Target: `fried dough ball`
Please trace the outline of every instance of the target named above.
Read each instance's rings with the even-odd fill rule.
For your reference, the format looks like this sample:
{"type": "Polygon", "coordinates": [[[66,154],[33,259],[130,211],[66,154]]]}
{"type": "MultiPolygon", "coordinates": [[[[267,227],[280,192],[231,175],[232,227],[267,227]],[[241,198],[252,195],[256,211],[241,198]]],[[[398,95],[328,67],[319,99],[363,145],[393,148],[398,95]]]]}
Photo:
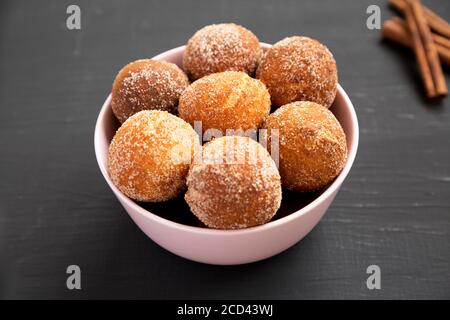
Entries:
{"type": "MultiPolygon", "coordinates": [[[[268,117],[265,125],[268,130],[268,139],[271,146],[275,141],[271,138],[274,136],[271,130],[278,129],[279,162],[279,168],[283,186],[288,189],[301,192],[312,191],[320,189],[332,182],[341,171],[346,163],[347,153],[346,136],[340,124],[330,110],[313,102],[294,102],[281,107],[268,117]]],[[[273,148],[268,150],[272,150],[272,156],[274,156],[273,148]]]]}
{"type": "Polygon", "coordinates": [[[270,96],[268,91],[262,82],[252,78],[243,72],[228,71],[220,73],[212,74],[198,80],[193,83],[185,90],[180,98],[178,111],[180,117],[194,126],[196,121],[201,121],[202,128],[203,132],[209,129],[218,129],[225,135],[227,129],[240,129],[244,130],[260,128],[270,111],[270,96]]]}
{"type": "Polygon", "coordinates": [[[132,62],[121,69],[115,78],[112,89],[112,99],[111,103],[112,109],[118,120],[122,123],[133,114],[143,110],[160,110],[175,113],[180,95],[189,84],[188,78],[185,74],[179,67],[172,63],[148,59],[143,59],[132,62]]]}
{"type": "Polygon", "coordinates": [[[200,163],[194,162],[190,169],[187,181],[188,189],[185,198],[193,213],[208,227],[220,229],[240,229],[263,224],[270,220],[275,214],[280,206],[282,194],[280,176],[275,163],[267,151],[258,143],[248,137],[234,136],[226,136],[214,140],[204,145],[202,149],[203,157],[200,163]]]}
{"type": "Polygon", "coordinates": [[[265,83],[271,95],[272,102],[275,106],[279,106],[296,101],[313,101],[326,107],[330,107],[336,97],[338,79],[336,63],[332,54],[326,46],[317,41],[306,37],[294,36],[283,39],[267,50],[258,68],[256,77],[265,83]]]}
{"type": "Polygon", "coordinates": [[[241,26],[231,23],[215,24],[204,27],[195,33],[188,41],[183,57],[183,67],[191,80],[195,80],[212,73],[227,71],[242,71],[247,73],[253,75],[262,55],[262,50],[258,39],[252,32],[241,26]]]}
{"type": "Polygon", "coordinates": [[[198,136],[189,124],[168,112],[152,110],[153,111],[142,111],[130,117],[117,131],[109,147],[108,166],[109,174],[114,184],[126,195],[134,200],[150,202],[158,202],[168,200],[179,194],[185,187],[186,177],[195,152],[199,146],[198,136]]]}

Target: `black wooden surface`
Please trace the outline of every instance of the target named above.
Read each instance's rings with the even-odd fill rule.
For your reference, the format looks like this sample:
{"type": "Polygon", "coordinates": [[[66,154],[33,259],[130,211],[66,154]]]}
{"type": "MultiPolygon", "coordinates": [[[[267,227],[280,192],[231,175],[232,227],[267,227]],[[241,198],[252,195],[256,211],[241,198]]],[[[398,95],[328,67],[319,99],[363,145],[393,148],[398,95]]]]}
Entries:
{"type": "MultiPolygon", "coordinates": [[[[0,1],[0,298],[285,298],[289,299],[400,298],[450,298],[450,99],[432,105],[423,99],[422,88],[412,55],[394,46],[379,43],[379,31],[366,28],[366,8],[371,4],[380,4],[383,20],[392,15],[385,1],[366,0],[285,1],[0,1]],[[94,157],[93,134],[95,120],[118,69],[131,60],[152,56],[167,49],[181,45],[198,29],[208,23],[232,21],[252,29],[262,41],[272,43],[288,35],[301,34],[317,38],[330,47],[338,63],[340,80],[356,107],[361,130],[359,151],[354,167],[336,199],[319,225],[300,243],[278,256],[262,262],[237,267],[217,267],[190,262],[165,251],[150,240],[135,226],[103,181],[94,157]],[[65,24],[67,6],[73,2],[81,7],[82,31],[68,31],[65,24]],[[66,266],[78,264],[82,271],[82,291],[66,290],[66,266]],[[382,289],[369,291],[366,287],[366,267],[372,264],[380,265],[382,275],[382,289]]],[[[450,1],[423,1],[450,21],[450,1]]]]}

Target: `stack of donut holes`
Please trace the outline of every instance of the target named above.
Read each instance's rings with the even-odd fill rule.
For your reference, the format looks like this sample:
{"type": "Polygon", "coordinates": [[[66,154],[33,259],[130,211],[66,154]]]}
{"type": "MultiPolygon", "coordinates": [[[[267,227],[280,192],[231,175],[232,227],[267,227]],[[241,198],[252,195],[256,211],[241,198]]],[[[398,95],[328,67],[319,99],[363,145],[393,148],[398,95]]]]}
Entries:
{"type": "Polygon", "coordinates": [[[308,37],[294,36],[283,39],[264,52],[257,37],[249,30],[235,23],[208,25],[195,33],[188,41],[183,56],[182,68],[172,63],[147,59],[131,62],[120,70],[113,83],[111,106],[114,114],[121,124],[109,146],[108,165],[109,174],[116,187],[131,199],[147,202],[166,201],[183,194],[193,214],[207,227],[219,229],[240,229],[264,224],[272,219],[280,207],[283,189],[299,192],[309,192],[322,189],[331,183],[344,167],[347,155],[346,136],[338,121],[328,109],[335,99],[338,80],[336,62],[326,46],[308,37]],[[246,133],[265,129],[268,138],[264,147],[246,133]],[[202,145],[200,134],[207,142],[202,145]],[[270,153],[277,146],[277,154],[270,153]]]}

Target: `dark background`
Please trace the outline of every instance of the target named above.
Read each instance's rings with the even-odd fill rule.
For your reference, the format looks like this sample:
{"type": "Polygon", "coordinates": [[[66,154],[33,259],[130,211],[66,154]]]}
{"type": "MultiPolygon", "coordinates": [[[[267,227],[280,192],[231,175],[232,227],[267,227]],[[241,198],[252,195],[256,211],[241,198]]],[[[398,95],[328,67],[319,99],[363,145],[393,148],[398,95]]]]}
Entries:
{"type": "MultiPolygon", "coordinates": [[[[172,1],[2,1],[0,5],[0,298],[262,298],[311,299],[450,298],[450,98],[440,103],[431,104],[425,100],[413,55],[394,46],[379,43],[380,31],[366,28],[366,8],[371,4],[380,4],[383,21],[393,14],[384,1],[329,0],[325,1],[172,1]],[[236,22],[249,28],[264,42],[273,43],[288,35],[300,34],[317,38],[331,48],[338,63],[340,81],[355,105],[361,127],[359,152],[352,171],[323,220],[305,239],[287,251],[271,259],[249,265],[230,267],[209,266],[184,260],[162,249],[143,234],[127,215],[105,183],[96,164],[93,145],[94,124],[101,105],[108,94],[115,74],[123,65],[137,58],[150,57],[171,48],[184,44],[197,29],[214,22],[236,22]],[[82,272],[82,291],[66,290],[66,267],[71,264],[80,265],[82,272]],[[66,27],[66,9],[69,4],[78,4],[81,8],[82,30],[69,32],[66,27]],[[370,291],[366,287],[366,267],[372,264],[380,265],[382,275],[382,289],[370,291]]],[[[423,1],[450,21],[450,1],[423,1]]]]}

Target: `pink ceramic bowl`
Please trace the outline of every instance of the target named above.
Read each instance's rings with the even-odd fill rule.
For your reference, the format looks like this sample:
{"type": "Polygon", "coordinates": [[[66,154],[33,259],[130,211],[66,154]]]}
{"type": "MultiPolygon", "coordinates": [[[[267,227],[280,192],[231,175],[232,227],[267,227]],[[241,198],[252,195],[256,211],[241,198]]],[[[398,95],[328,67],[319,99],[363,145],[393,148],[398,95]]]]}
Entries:
{"type": "MultiPolygon", "coordinates": [[[[107,172],[107,164],[108,146],[118,126],[110,107],[111,95],[107,98],[101,109],[95,128],[95,152],[99,167],[107,183],[130,216],[143,232],[162,247],[175,254],[191,260],[210,264],[229,265],[248,263],[264,259],[275,255],[287,249],[296,243],[309,233],[322,217],[330,205],[351,168],[357,152],[359,134],[358,123],[354,108],[343,88],[338,85],[338,93],[333,105],[330,109],[340,122],[347,136],[348,152],[348,160],[343,170],[331,185],[305,204],[303,195],[289,195],[287,201],[283,192],[283,201],[289,203],[284,215],[275,220],[263,225],[246,229],[236,230],[217,230],[183,224],[169,220],[147,210],[126,196],[114,186],[107,172]]],[[[158,55],[154,59],[172,62],[180,66],[185,47],[181,46],[158,55]]],[[[168,215],[186,214],[186,209],[163,203],[157,208],[168,211],[168,215]]],[[[261,44],[264,49],[270,48],[269,44],[261,44]]]]}

